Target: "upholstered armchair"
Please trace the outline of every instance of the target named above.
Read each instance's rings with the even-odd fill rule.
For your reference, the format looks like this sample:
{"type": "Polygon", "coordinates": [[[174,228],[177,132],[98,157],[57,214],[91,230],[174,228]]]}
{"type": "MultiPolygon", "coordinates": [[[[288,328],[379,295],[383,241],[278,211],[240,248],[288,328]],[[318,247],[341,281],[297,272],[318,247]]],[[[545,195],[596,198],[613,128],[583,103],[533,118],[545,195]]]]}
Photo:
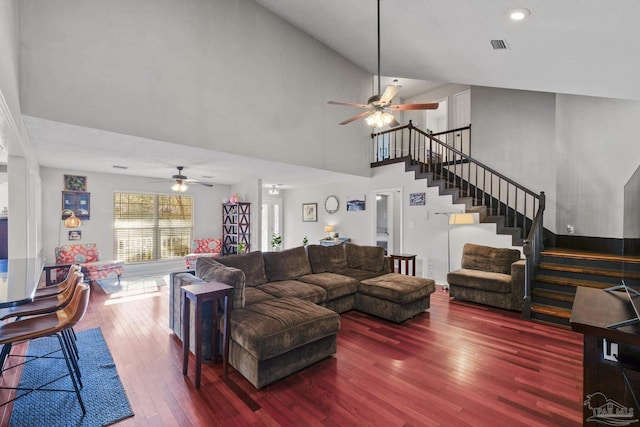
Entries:
{"type": "Polygon", "coordinates": [[[195,268],[197,259],[201,257],[206,257],[217,258],[220,256],[222,243],[221,239],[209,238],[202,239],[193,239],[191,246],[191,252],[185,256],[186,269],[191,269],[195,268]]]}

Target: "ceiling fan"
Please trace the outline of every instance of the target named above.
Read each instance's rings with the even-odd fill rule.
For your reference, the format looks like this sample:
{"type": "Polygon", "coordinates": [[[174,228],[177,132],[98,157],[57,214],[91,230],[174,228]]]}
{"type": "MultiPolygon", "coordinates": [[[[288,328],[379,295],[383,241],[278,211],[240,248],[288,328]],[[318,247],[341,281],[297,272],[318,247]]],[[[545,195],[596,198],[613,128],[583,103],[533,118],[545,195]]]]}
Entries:
{"type": "Polygon", "coordinates": [[[368,99],[367,104],[363,104],[333,101],[327,102],[330,104],[348,106],[366,109],[367,110],[340,123],[340,125],[344,125],[365,117],[367,124],[374,127],[380,127],[384,126],[395,127],[401,125],[389,111],[424,110],[438,108],[438,103],[426,103],[402,104],[392,105],[391,103],[398,90],[399,85],[389,85],[381,95],[380,48],[380,0],[377,0],[377,41],[378,89],[378,93],[372,96],[368,99]]]}
{"type": "Polygon", "coordinates": [[[208,183],[199,182],[198,180],[194,179],[189,179],[184,175],[182,173],[184,166],[177,166],[178,173],[172,176],[170,180],[175,181],[171,188],[173,191],[180,192],[185,192],[188,188],[188,184],[192,183],[201,185],[209,187],[213,187],[213,185],[208,183]]]}

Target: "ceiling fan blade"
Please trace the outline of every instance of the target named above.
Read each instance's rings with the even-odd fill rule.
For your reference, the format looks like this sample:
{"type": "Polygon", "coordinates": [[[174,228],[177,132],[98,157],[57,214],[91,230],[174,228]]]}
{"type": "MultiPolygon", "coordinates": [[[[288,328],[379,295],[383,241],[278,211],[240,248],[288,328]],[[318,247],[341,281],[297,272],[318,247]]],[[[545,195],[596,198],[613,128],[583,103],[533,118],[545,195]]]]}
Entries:
{"type": "Polygon", "coordinates": [[[369,105],[365,104],[350,103],[346,102],[329,101],[328,104],[337,105],[348,106],[360,108],[369,108],[369,105]]]}
{"type": "Polygon", "coordinates": [[[392,101],[392,100],[395,96],[397,94],[398,88],[399,87],[392,85],[390,85],[386,87],[386,88],[379,101],[380,104],[387,104],[392,101]]]}
{"type": "Polygon", "coordinates": [[[193,182],[196,184],[208,187],[213,187],[213,184],[201,182],[195,181],[197,182],[193,182]]]}
{"type": "Polygon", "coordinates": [[[439,104],[437,103],[418,103],[414,104],[407,104],[391,105],[385,108],[396,111],[417,110],[422,110],[437,109],[439,104]]]}
{"type": "Polygon", "coordinates": [[[369,111],[365,111],[340,123],[340,125],[345,125],[350,123],[354,121],[365,117],[369,115],[370,113],[369,111]]]}

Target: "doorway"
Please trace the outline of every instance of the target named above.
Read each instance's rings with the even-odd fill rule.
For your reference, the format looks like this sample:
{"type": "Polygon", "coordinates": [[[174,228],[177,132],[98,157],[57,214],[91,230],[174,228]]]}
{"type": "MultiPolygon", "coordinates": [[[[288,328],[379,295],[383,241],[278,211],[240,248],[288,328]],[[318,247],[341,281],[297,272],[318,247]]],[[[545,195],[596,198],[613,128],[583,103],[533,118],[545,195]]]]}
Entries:
{"type": "Polygon", "coordinates": [[[275,233],[282,237],[283,222],[282,213],[282,199],[278,198],[263,198],[262,202],[261,221],[261,227],[262,231],[261,236],[261,251],[272,251],[271,241],[275,233]]]}
{"type": "Polygon", "coordinates": [[[385,254],[398,253],[402,251],[402,208],[401,204],[402,198],[402,193],[401,189],[373,191],[376,202],[375,217],[373,223],[374,227],[373,232],[375,245],[385,248],[385,254]]]}

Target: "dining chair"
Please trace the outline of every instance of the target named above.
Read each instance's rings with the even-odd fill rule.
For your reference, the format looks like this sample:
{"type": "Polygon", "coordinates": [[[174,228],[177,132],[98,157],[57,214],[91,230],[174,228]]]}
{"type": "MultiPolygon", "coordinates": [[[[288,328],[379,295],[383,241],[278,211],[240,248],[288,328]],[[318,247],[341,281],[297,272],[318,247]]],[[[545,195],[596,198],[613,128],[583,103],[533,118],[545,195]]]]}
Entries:
{"type": "Polygon", "coordinates": [[[66,278],[61,282],[59,284],[36,289],[35,296],[36,299],[49,297],[63,292],[69,285],[69,282],[74,272],[79,272],[81,267],[77,264],[73,264],[69,269],[66,278]]]}
{"type": "MultiPolygon", "coordinates": [[[[68,374],[62,375],[55,380],[35,388],[15,387],[7,387],[1,386],[0,389],[16,390],[16,397],[0,404],[2,406],[36,391],[54,391],[75,392],[83,413],[86,414],[86,409],[78,388],[83,386],[72,365],[70,351],[61,333],[73,327],[84,317],[89,303],[90,289],[88,285],[79,282],[76,288],[70,303],[55,312],[29,317],[23,320],[0,324],[0,345],[11,345],[54,336],[58,339],[58,343],[67,367],[68,374]],[[51,389],[46,387],[56,381],[66,377],[70,376],[73,386],[73,390],[65,389],[51,389]],[[18,391],[27,391],[19,395],[18,391]]],[[[33,356],[22,364],[17,364],[6,369],[11,369],[42,357],[47,357],[47,355],[41,355],[33,356]]]]}

